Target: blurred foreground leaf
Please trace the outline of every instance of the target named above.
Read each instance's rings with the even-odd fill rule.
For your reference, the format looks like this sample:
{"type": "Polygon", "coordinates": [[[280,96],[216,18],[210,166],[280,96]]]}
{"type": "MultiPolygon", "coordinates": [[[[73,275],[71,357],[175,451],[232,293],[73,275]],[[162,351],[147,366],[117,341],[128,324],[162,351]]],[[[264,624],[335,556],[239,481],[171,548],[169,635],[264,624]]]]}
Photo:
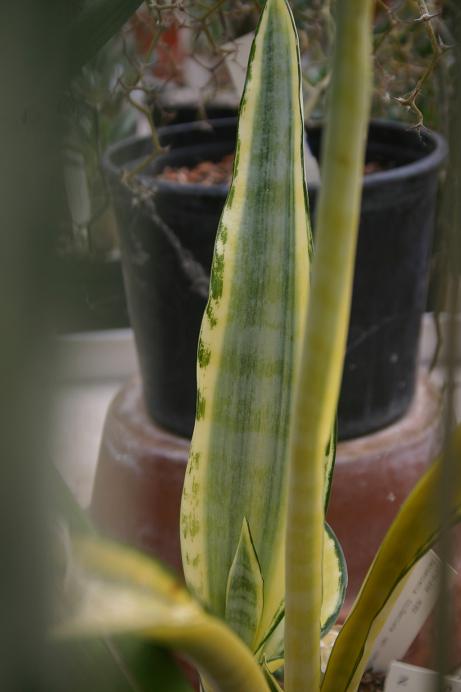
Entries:
{"type": "Polygon", "coordinates": [[[85,0],[80,10],[72,22],[70,36],[70,71],[73,75],[103,47],[105,43],[117,33],[141,4],[141,0],[85,0]]]}
{"type": "MultiPolygon", "coordinates": [[[[191,688],[169,652],[151,642],[130,636],[104,637],[93,637],[68,641],[53,641],[49,649],[52,688],[57,690],[64,689],[68,692],[80,692],[84,690],[102,692],[149,692],[153,690],[161,690],[165,692],[190,692],[191,688]]],[[[60,475],[55,471],[51,478],[54,509],[57,515],[71,531],[79,531],[85,534],[94,534],[94,530],[86,514],[80,507],[60,475]]]]}
{"type": "Polygon", "coordinates": [[[97,639],[90,639],[53,643],[49,652],[53,656],[52,675],[53,690],[64,689],[68,692],[81,692],[85,690],[89,692],[152,692],[157,689],[166,692],[191,692],[192,688],[186,681],[178,666],[167,651],[150,643],[128,637],[119,637],[111,640],[97,639]]]}

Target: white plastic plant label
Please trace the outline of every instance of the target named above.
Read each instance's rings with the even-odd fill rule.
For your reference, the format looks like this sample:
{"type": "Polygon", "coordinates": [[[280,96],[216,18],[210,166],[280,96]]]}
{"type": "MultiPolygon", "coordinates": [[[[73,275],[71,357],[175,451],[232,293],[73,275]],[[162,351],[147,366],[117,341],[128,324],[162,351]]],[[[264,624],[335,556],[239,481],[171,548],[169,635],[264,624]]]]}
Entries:
{"type": "Polygon", "coordinates": [[[402,658],[417,635],[435,605],[438,596],[439,580],[441,563],[435,552],[431,550],[422,557],[414,566],[376,642],[367,667],[377,671],[386,672],[392,661],[402,658]]]}
{"type": "MultiPolygon", "coordinates": [[[[387,675],[384,690],[384,692],[434,692],[437,688],[437,674],[433,671],[400,662],[394,661],[391,666],[387,675]]],[[[444,692],[461,692],[461,679],[458,677],[447,676],[445,680],[444,692]]]]}

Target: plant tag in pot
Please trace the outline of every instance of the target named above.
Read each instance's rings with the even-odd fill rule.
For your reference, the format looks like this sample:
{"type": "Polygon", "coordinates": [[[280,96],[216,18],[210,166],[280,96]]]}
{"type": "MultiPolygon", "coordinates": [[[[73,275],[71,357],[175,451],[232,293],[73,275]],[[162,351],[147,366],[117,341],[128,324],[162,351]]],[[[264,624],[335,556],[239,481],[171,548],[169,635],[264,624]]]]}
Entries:
{"type": "Polygon", "coordinates": [[[431,550],[418,561],[411,572],[385,623],[376,643],[368,663],[368,667],[376,671],[387,672],[392,662],[403,657],[421,629],[436,603],[438,595],[441,562],[435,552],[431,550]]]}
{"type": "MultiPolygon", "coordinates": [[[[397,661],[394,661],[391,665],[384,688],[384,692],[433,692],[436,688],[437,678],[437,674],[433,671],[397,661]]],[[[445,680],[444,692],[461,692],[461,678],[458,676],[448,676],[445,680]]]]}

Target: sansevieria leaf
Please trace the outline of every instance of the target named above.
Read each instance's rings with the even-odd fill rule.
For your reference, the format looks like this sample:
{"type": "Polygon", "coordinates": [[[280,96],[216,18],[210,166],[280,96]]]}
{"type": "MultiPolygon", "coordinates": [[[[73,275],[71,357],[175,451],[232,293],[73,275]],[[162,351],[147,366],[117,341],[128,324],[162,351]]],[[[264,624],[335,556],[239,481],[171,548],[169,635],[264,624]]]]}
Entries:
{"type": "MultiPolygon", "coordinates": [[[[439,458],[423,476],[405,501],[379,549],[352,610],[335,642],[321,687],[322,692],[355,692],[370,656],[375,639],[379,634],[386,615],[399,592],[402,581],[416,562],[436,542],[440,529],[440,510],[438,489],[442,462],[439,458]]],[[[456,458],[458,472],[452,494],[452,503],[449,509],[453,523],[460,521],[461,516],[461,425],[453,436],[452,451],[456,458]]]]}
{"type": "MultiPolygon", "coordinates": [[[[325,524],[325,535],[323,545],[323,596],[321,612],[321,637],[327,634],[337,618],[344,600],[347,583],[347,570],[344,555],[337,538],[329,525],[325,524]]],[[[266,638],[261,642],[257,653],[264,652],[264,658],[270,659],[270,666],[273,666],[273,658],[278,660],[277,667],[283,666],[284,660],[284,610],[283,603],[274,620],[272,625],[266,633],[266,638]]]]}
{"type": "Polygon", "coordinates": [[[240,538],[234,559],[229,572],[226,596],[225,620],[240,637],[251,649],[255,645],[254,636],[257,631],[263,608],[263,580],[252,540],[248,523],[244,517],[240,538]]]}
{"type": "MultiPolygon", "coordinates": [[[[240,113],[233,179],[217,234],[210,286],[210,295],[202,325],[198,351],[198,389],[195,427],[183,494],[181,514],[181,540],[184,571],[188,585],[215,614],[226,617],[229,578],[239,554],[242,525],[246,521],[263,581],[262,613],[256,617],[256,603],[252,603],[244,637],[256,647],[271,624],[284,598],[284,553],[287,483],[287,448],[294,387],[299,369],[301,342],[307,309],[311,236],[303,164],[303,121],[300,94],[301,83],[297,37],[291,13],[285,0],[268,0],[262,14],[251,53],[240,113]]],[[[321,552],[317,564],[321,570],[321,552]]]]}

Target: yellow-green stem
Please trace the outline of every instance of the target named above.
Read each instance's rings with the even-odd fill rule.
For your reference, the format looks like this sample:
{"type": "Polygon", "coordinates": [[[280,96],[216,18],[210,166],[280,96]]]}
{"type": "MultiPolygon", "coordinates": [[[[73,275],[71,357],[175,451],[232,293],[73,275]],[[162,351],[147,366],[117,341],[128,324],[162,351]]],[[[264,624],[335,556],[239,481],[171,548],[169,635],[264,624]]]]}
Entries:
{"type": "Polygon", "coordinates": [[[262,671],[249,649],[242,642],[226,625],[216,618],[207,615],[206,619],[201,619],[196,626],[191,625],[182,629],[181,633],[174,636],[174,646],[186,654],[203,674],[206,681],[206,692],[268,692],[269,689],[262,671]]]}
{"type": "Polygon", "coordinates": [[[369,109],[371,73],[371,24],[373,0],[341,0],[337,5],[337,39],[334,58],[330,103],[322,155],[322,185],[318,204],[311,295],[304,342],[303,357],[292,429],[286,558],[285,691],[290,692],[314,692],[320,688],[320,615],[322,595],[323,487],[323,469],[324,455],[336,409],[344,357],[349,315],[356,243],[360,209],[361,187],[369,109]]]}

